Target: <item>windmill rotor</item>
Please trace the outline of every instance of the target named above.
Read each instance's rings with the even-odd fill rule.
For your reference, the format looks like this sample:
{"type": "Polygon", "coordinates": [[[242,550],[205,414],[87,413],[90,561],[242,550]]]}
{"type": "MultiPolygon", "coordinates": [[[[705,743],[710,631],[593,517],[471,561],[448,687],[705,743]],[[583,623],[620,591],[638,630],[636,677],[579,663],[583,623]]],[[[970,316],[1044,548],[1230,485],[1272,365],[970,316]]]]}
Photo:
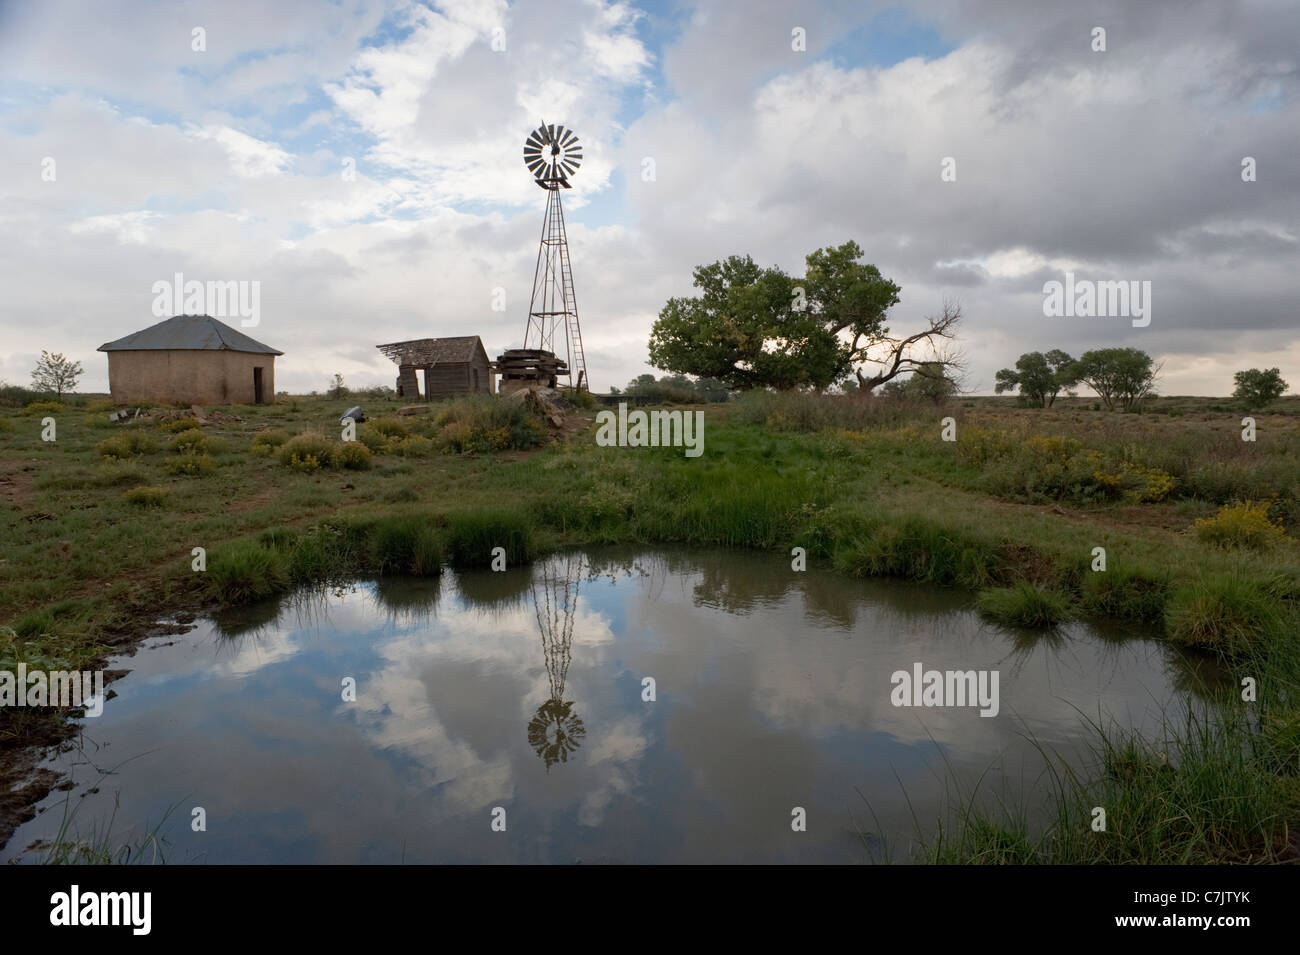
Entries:
{"type": "Polygon", "coordinates": [[[581,143],[571,129],[543,123],[527,137],[523,151],[524,164],[534,176],[536,184],[546,189],[571,188],[568,179],[580,167],[583,156],[581,143]]]}

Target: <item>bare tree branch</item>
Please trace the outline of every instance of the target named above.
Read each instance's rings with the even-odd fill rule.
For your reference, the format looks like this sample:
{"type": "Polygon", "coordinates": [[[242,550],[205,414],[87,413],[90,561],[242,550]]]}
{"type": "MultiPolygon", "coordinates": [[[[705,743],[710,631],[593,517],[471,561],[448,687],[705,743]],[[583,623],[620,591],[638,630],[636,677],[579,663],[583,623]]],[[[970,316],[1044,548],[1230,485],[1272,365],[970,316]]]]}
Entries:
{"type": "Polygon", "coordinates": [[[861,393],[866,394],[905,371],[935,378],[934,369],[938,367],[941,377],[957,380],[950,370],[963,374],[966,368],[964,352],[952,345],[961,321],[961,306],[953,300],[945,299],[940,316],[927,316],[928,328],[904,338],[881,337],[859,347],[859,336],[855,336],[852,347],[855,362],[879,365],[883,368],[869,377],[864,375],[861,368],[854,369],[861,393]],[[933,353],[931,357],[914,357],[908,352],[921,342],[925,342],[933,353]],[[884,358],[871,358],[865,351],[884,345],[888,350],[884,358]]]}

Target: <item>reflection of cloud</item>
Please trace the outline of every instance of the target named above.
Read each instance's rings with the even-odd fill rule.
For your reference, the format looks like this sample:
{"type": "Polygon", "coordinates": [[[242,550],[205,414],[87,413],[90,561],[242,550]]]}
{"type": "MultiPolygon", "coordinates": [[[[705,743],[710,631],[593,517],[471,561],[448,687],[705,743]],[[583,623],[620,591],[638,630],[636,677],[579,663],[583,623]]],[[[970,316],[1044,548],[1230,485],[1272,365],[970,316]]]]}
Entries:
{"type": "Polygon", "coordinates": [[[600,784],[585,795],[579,809],[579,821],[582,825],[594,827],[602,824],[606,810],[616,797],[626,795],[634,790],[637,782],[636,764],[646,752],[649,744],[647,732],[643,724],[645,716],[629,716],[607,727],[601,727],[602,731],[584,753],[586,762],[598,771],[602,778],[600,784]]]}
{"type": "Polygon", "coordinates": [[[439,594],[434,613],[394,613],[369,582],[284,610],[255,635],[216,641],[211,627],[139,656],[99,725],[116,752],[154,752],[120,777],[131,811],[196,792],[223,803],[242,835],[223,851],[285,852],[290,861],[394,861],[409,844],[408,860],[483,861],[631,858],[652,861],[853,859],[852,812],[866,819],[860,788],[887,835],[911,832],[913,808],[924,824],[937,812],[945,771],[934,744],[965,779],[993,764],[988,784],[1031,793],[1036,765],[1024,729],[1066,752],[1086,736],[1079,714],[1114,713],[1123,724],[1151,725],[1154,697],[1171,699],[1168,650],[1154,643],[1101,641],[1082,628],[1066,628],[1060,640],[1022,643],[971,615],[959,594],[826,576],[788,581],[788,563],[766,555],[716,551],[605,564],[581,585],[563,699],[586,729],[580,745],[549,767],[536,755],[526,727],[555,695],[531,594],[519,604],[462,602],[455,587],[412,583],[397,603],[414,607],[439,594]],[[1000,669],[1001,716],[982,719],[977,709],[897,708],[890,703],[890,673],[918,662],[931,669],[1000,669]],[[495,805],[509,806],[511,826],[537,835],[529,844],[473,838],[495,805]],[[796,804],[820,823],[795,845],[780,841],[796,804]],[[338,681],[345,675],[357,678],[357,702],[341,702],[338,681]],[[657,701],[641,700],[641,680],[656,679],[657,701]]]}

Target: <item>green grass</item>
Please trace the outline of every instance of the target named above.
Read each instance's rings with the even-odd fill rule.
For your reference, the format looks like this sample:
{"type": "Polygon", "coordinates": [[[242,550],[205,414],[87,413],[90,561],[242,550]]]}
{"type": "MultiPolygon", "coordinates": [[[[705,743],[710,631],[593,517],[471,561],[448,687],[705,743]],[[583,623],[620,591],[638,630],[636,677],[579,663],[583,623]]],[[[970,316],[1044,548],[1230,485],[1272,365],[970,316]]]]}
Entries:
{"type": "Polygon", "coordinates": [[[454,566],[465,568],[491,566],[496,548],[503,548],[507,568],[531,561],[540,551],[530,516],[521,511],[482,508],[458,513],[451,517],[446,530],[448,553],[454,566]]]}
{"type": "Polygon", "coordinates": [[[1095,765],[1083,773],[1070,769],[1058,756],[1047,751],[1049,796],[1047,823],[1034,827],[1022,802],[991,810],[968,794],[952,801],[948,818],[928,832],[917,834],[923,860],[940,864],[1034,863],[1088,865],[1133,865],[1279,862],[1287,857],[1288,820],[1294,818],[1298,789],[1251,746],[1260,736],[1240,715],[1234,720],[1217,708],[1213,715],[1190,713],[1179,725],[1167,726],[1155,742],[1135,734],[1093,727],[1097,744],[1095,765]],[[1097,828],[1103,820],[1095,810],[1104,810],[1104,830],[1097,828]]]}
{"type": "Polygon", "coordinates": [[[435,576],[440,573],[444,557],[442,540],[436,528],[429,523],[413,521],[405,517],[384,519],[375,524],[369,535],[371,560],[369,567],[380,574],[403,574],[417,576],[435,576]]]}
{"type": "Polygon", "coordinates": [[[231,604],[243,603],[282,592],[288,588],[289,578],[283,558],[278,551],[247,541],[219,548],[209,556],[207,563],[207,577],[214,595],[224,603],[231,604]]]}
{"type": "Polygon", "coordinates": [[[1024,628],[1037,629],[1054,627],[1069,619],[1071,612],[1070,602],[1061,595],[1028,582],[1022,581],[1010,587],[999,587],[982,590],[977,596],[976,605],[980,613],[1004,625],[1024,628]]]}
{"type": "MultiPolygon", "coordinates": [[[[597,448],[591,431],[523,455],[546,432],[525,410],[486,397],[435,404],[429,414],[396,418],[397,400],[367,397],[357,444],[338,442],[338,417],[354,400],[298,397],[267,406],[223,408],[223,423],[183,428],[172,438],[145,422],[111,425],[82,412],[59,415],[58,442],[42,442],[31,418],[15,408],[0,409],[0,471],[8,478],[0,527],[0,619],[14,627],[8,653],[83,662],[100,658],[108,633],[154,619],[158,607],[244,602],[303,585],[364,575],[436,574],[442,566],[487,566],[499,545],[512,569],[558,545],[677,543],[760,548],[787,562],[796,545],[852,577],[889,576],[969,589],[998,620],[1021,627],[1072,616],[1131,620],[1179,644],[1214,650],[1239,674],[1277,673],[1278,654],[1300,608],[1300,502],[1300,403],[1284,401],[1261,421],[1256,444],[1241,442],[1238,411],[1187,398],[1153,403],[1154,415],[1111,415],[1068,400],[1049,411],[1017,408],[1007,399],[964,399],[945,407],[889,401],[857,403],[796,395],[752,395],[739,402],[705,406],[704,456],[689,460],[676,448],[597,448]],[[1237,501],[1269,501],[1267,548],[1212,546],[1198,537],[1194,523],[1237,501]],[[159,454],[161,438],[205,445],[215,466],[198,476],[168,471],[189,454],[159,454]],[[350,447],[370,449],[370,467],[343,471],[334,461],[350,447]],[[163,506],[143,507],[122,495],[132,489],[164,489],[163,506]],[[1106,547],[1109,570],[1094,573],[1088,564],[1095,546],[1106,547]],[[940,418],[956,418],[958,441],[940,441],[940,418]],[[190,569],[194,546],[207,548],[208,572],[190,569]],[[1151,475],[1155,470],[1175,481],[1162,496],[1151,475]],[[293,451],[316,459],[316,467],[293,467],[293,451]]],[[[1234,725],[1231,738],[1268,768],[1281,766],[1297,730],[1300,689],[1272,702],[1257,737],[1234,725]]],[[[998,857],[1020,857],[1013,819],[984,819],[962,846],[998,857]]],[[[1214,833],[1205,823],[1199,832],[1248,845],[1245,823],[1214,833]]],[[[1228,748],[1200,739],[1203,763],[1227,758],[1228,748]]],[[[1171,833],[1170,859],[1187,854],[1171,833]]],[[[1275,788],[1270,806],[1289,805],[1275,788]]]]}
{"type": "Polygon", "coordinates": [[[1231,656],[1239,656],[1271,643],[1293,624],[1282,599],[1271,591],[1266,581],[1237,573],[1183,584],[1173,594],[1166,608],[1167,635],[1175,643],[1206,648],[1231,656]]]}

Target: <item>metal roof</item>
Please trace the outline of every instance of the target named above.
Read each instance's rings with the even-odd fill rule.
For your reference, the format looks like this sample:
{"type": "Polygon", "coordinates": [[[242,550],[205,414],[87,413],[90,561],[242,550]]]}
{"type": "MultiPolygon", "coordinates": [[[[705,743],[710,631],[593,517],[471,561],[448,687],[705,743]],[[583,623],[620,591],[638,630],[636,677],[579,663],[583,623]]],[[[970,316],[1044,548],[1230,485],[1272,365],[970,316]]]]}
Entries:
{"type": "Polygon", "coordinates": [[[257,341],[217,319],[204,315],[178,315],[114,341],[102,344],[97,351],[144,350],[221,350],[278,355],[284,353],[257,341]]]}
{"type": "Polygon", "coordinates": [[[379,345],[375,346],[389,358],[400,365],[429,365],[437,363],[457,363],[473,361],[476,351],[482,352],[485,360],[487,356],[479,336],[460,336],[458,337],[428,338],[379,345]]]}

